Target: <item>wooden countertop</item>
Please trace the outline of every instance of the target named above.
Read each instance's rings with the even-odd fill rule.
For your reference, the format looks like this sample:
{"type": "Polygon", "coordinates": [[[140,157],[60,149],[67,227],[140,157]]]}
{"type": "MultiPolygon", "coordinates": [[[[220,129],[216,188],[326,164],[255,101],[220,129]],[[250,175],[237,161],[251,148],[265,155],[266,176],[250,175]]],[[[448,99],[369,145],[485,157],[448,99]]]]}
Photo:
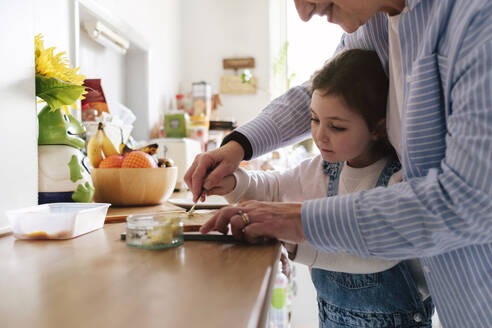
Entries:
{"type": "Polygon", "coordinates": [[[160,251],[131,248],[120,240],[120,233],[125,230],[125,223],[106,224],[104,228],[70,240],[60,241],[27,241],[17,240],[11,235],[0,238],[0,327],[214,327],[256,327],[264,325],[266,310],[280,252],[280,243],[257,246],[208,242],[187,242],[179,247],[160,251]]]}

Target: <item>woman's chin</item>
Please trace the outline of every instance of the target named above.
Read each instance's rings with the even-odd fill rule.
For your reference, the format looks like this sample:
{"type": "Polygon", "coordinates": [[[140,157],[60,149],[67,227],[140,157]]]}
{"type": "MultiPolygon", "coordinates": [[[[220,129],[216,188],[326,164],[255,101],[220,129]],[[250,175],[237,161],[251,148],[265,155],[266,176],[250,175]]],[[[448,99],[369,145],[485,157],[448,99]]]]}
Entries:
{"type": "Polygon", "coordinates": [[[343,30],[347,33],[350,34],[356,32],[357,30],[360,26],[346,25],[340,25],[343,30]]]}
{"type": "Polygon", "coordinates": [[[358,30],[358,28],[364,23],[360,22],[350,21],[344,21],[346,22],[342,22],[338,23],[339,22],[333,22],[338,25],[347,33],[353,33],[358,30]]]}

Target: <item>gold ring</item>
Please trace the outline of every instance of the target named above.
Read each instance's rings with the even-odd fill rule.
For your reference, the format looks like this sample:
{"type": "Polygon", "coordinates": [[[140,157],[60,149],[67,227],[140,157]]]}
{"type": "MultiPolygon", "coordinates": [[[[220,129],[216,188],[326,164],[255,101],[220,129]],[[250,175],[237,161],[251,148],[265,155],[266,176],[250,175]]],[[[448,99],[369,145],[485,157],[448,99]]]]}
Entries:
{"type": "Polygon", "coordinates": [[[250,220],[248,215],[246,214],[248,213],[246,213],[241,210],[239,210],[238,213],[241,217],[245,225],[246,226],[250,224],[250,220]]]}

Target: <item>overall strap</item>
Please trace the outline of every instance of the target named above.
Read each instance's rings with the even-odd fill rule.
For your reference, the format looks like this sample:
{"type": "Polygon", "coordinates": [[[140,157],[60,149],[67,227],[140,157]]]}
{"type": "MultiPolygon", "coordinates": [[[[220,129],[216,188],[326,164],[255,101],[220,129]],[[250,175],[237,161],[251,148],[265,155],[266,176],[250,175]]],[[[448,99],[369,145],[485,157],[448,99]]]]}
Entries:
{"type": "Polygon", "coordinates": [[[397,172],[401,169],[401,164],[398,159],[397,156],[392,156],[387,162],[385,166],[380,175],[376,184],[376,187],[383,186],[387,186],[392,175],[397,172]]]}
{"type": "Polygon", "coordinates": [[[339,178],[342,166],[343,166],[343,162],[333,163],[328,163],[330,162],[323,161],[322,165],[324,173],[329,176],[329,180],[327,193],[327,197],[336,196],[338,193],[339,178]]]}

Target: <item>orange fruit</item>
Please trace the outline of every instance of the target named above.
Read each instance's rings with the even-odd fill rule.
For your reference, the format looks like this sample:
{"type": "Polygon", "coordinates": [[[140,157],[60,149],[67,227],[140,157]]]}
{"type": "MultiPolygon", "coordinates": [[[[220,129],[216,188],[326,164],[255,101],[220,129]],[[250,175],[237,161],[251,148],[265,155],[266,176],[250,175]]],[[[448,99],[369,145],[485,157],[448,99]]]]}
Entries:
{"type": "Polygon", "coordinates": [[[102,160],[99,165],[99,168],[120,168],[122,164],[123,160],[123,156],[119,155],[112,155],[102,160]]]}
{"type": "Polygon", "coordinates": [[[125,156],[122,163],[121,167],[124,168],[156,168],[157,164],[155,160],[148,154],[142,151],[141,151],[135,150],[137,151],[132,151],[125,156]]]}

